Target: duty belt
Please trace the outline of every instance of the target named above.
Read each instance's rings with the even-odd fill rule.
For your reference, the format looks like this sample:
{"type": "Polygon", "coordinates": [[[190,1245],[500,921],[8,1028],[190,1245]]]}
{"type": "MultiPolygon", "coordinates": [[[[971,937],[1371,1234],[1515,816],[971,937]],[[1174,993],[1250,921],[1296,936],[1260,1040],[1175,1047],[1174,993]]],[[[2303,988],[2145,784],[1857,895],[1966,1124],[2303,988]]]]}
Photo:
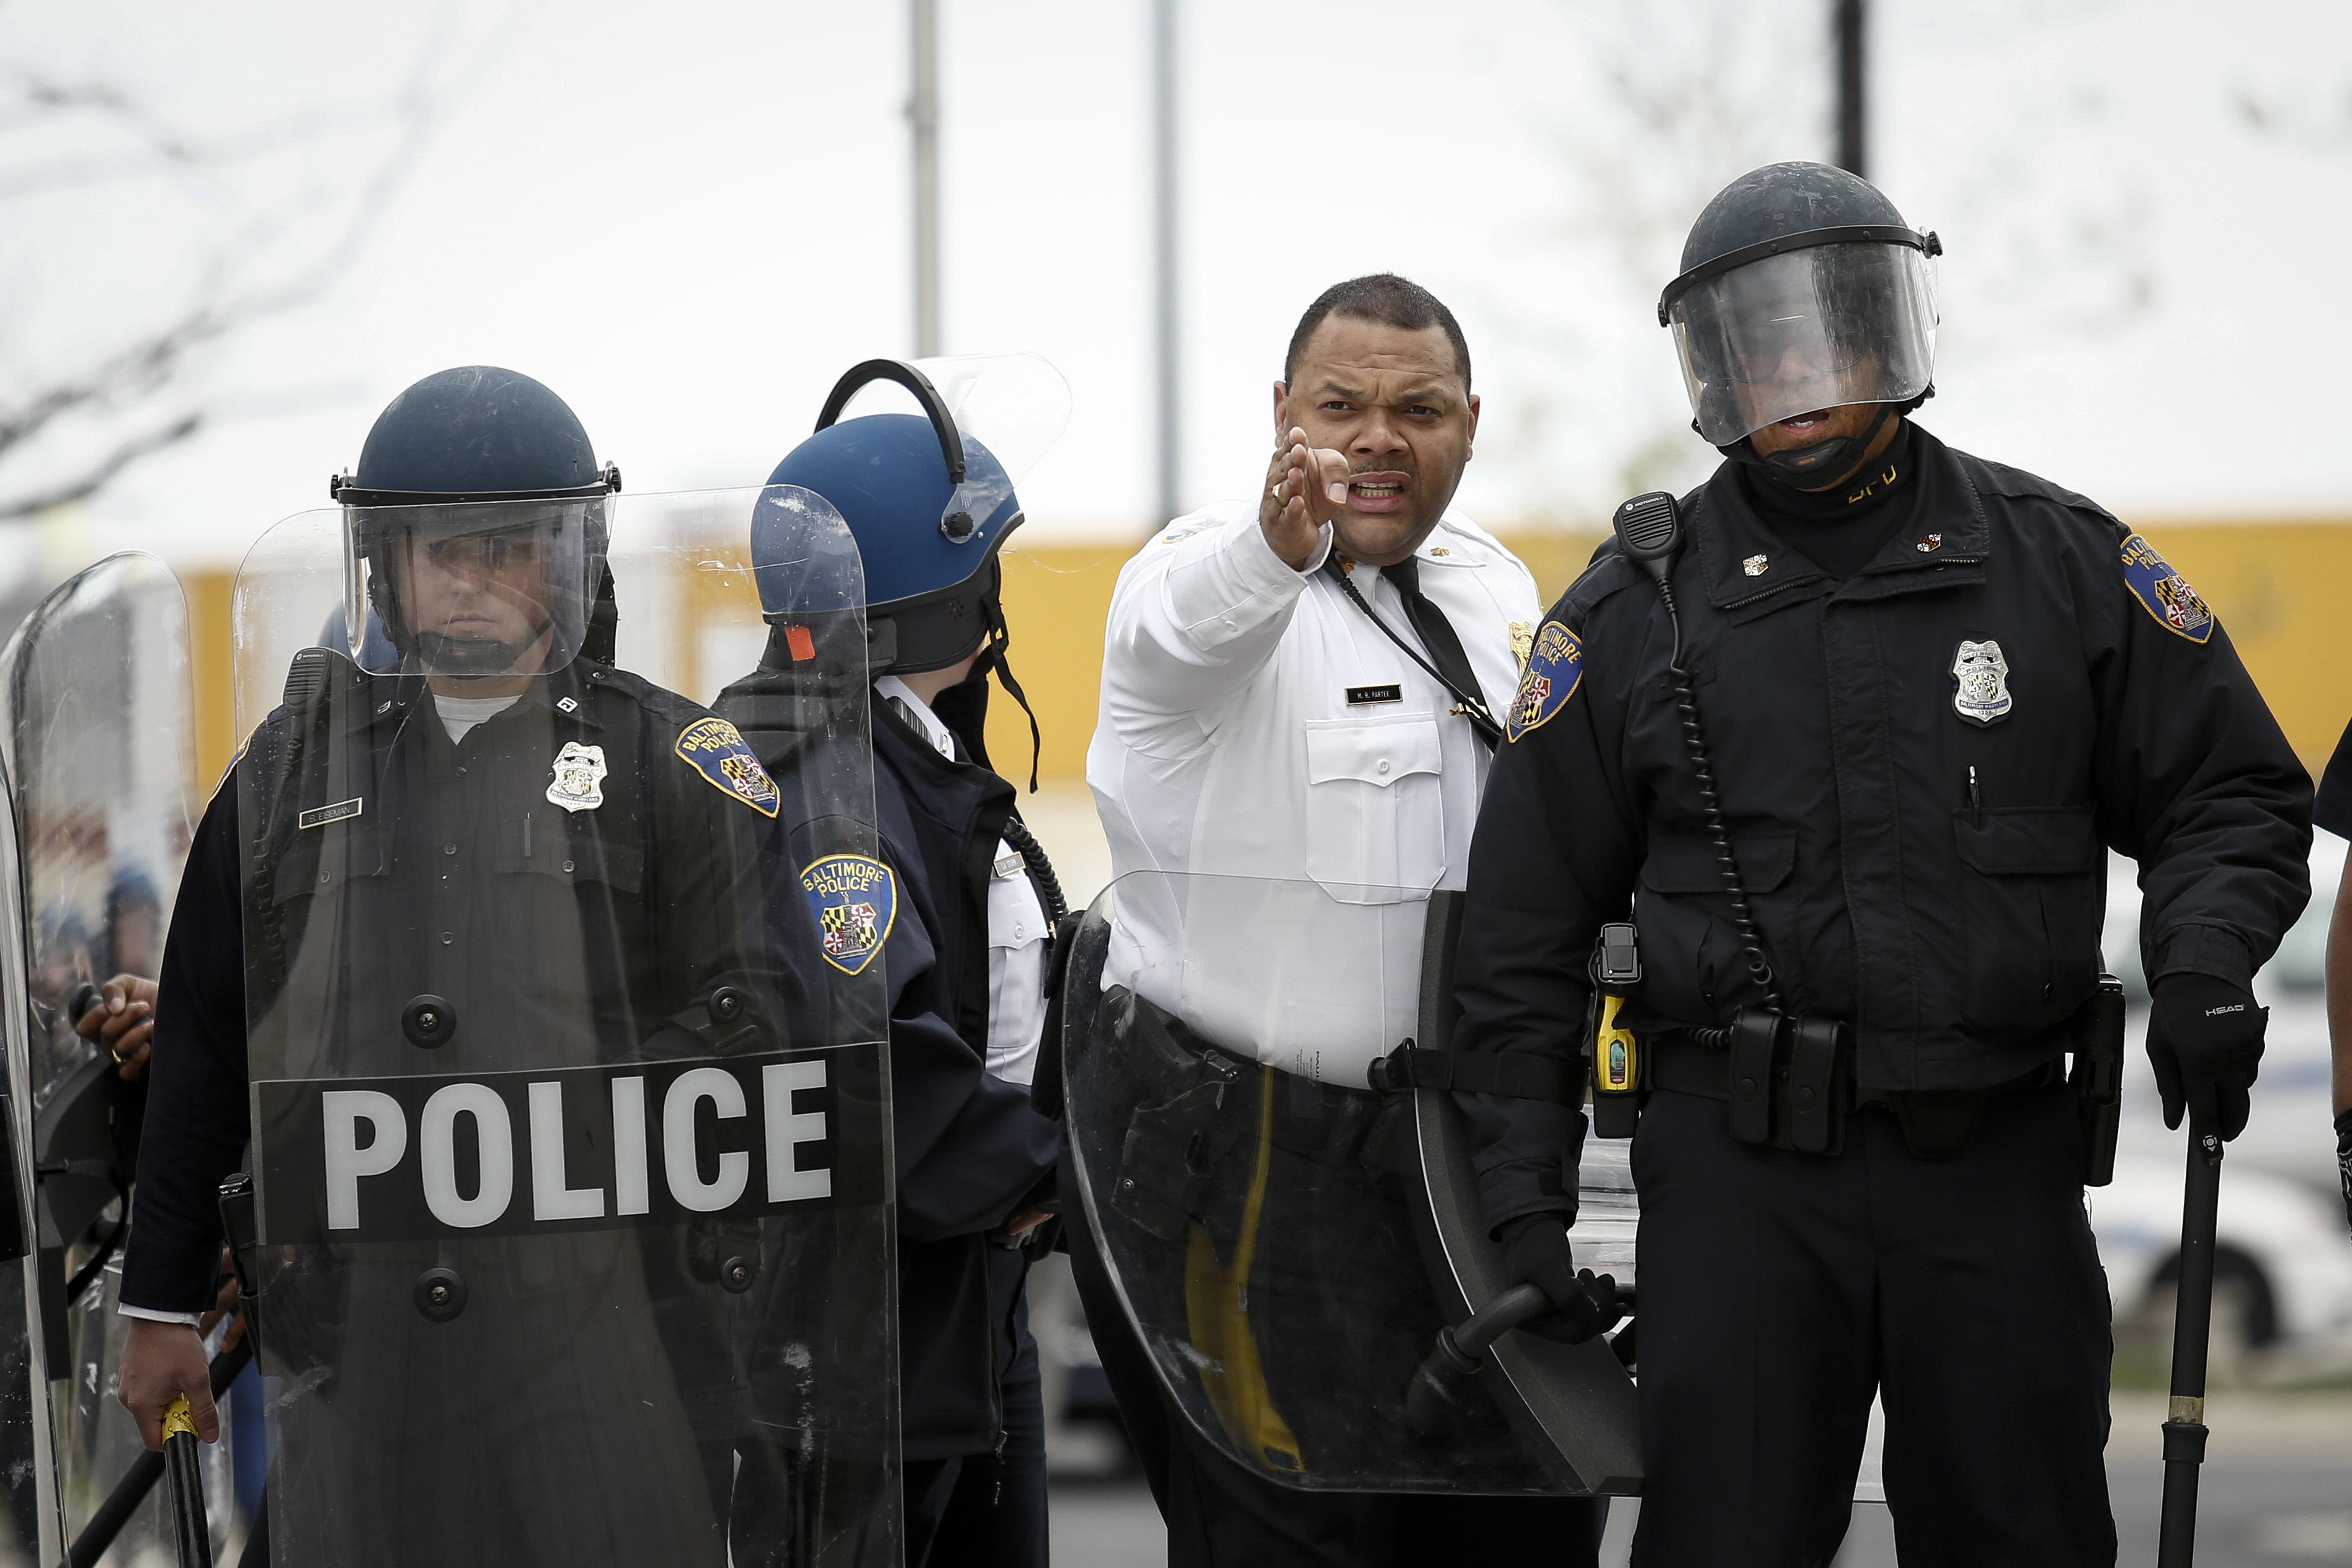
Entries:
{"type": "Polygon", "coordinates": [[[1844,1030],[1832,1021],[1786,1017],[1759,1009],[1742,1009],[1729,1029],[1706,1031],[1720,1044],[1686,1030],[1665,1031],[1648,1040],[1642,1088],[1697,1094],[1730,1102],[1730,1130],[1741,1142],[1811,1153],[1836,1153],[1843,1148],[1845,1118],[1854,1107],[1853,1053],[1844,1030]]]}
{"type": "Polygon", "coordinates": [[[2064,1080],[2059,1062],[2048,1062],[2002,1084],[1966,1090],[1903,1090],[1854,1088],[1851,1048],[1841,1037],[1827,1048],[1817,1039],[1810,1049],[1801,1029],[1789,1050],[1761,1068],[1762,1032],[1746,1037],[1736,1028],[1727,1045],[1712,1043],[1689,1030],[1664,1031],[1647,1039],[1643,1088],[1698,1095],[1733,1103],[1733,1131],[1745,1141],[1799,1152],[1835,1153],[1842,1145],[1845,1117],[1857,1109],[1881,1108],[1896,1117],[1908,1152],[1922,1158],[1947,1157],[1969,1146],[1986,1105],[2000,1096],[2064,1080]],[[1753,1129],[1758,1105],[1770,1112],[1765,1137],[1750,1137],[1741,1131],[1743,1120],[1753,1129]],[[1756,1091],[1765,1080],[1771,1086],[1769,1098],[1756,1091]]]}

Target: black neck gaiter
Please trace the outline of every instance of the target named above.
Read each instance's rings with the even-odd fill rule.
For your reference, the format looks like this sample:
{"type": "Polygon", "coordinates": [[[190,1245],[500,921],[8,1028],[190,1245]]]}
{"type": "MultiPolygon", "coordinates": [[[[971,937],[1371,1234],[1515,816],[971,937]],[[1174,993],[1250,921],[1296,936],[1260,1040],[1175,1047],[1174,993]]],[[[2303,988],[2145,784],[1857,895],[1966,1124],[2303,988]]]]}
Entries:
{"type": "Polygon", "coordinates": [[[1905,418],[1886,449],[1865,464],[1845,481],[1822,491],[1798,490],[1743,464],[1736,469],[1746,499],[1769,531],[1827,573],[1842,580],[1855,574],[1879,552],[1885,542],[1908,521],[1916,487],[1912,473],[1912,426],[1905,418]]]}

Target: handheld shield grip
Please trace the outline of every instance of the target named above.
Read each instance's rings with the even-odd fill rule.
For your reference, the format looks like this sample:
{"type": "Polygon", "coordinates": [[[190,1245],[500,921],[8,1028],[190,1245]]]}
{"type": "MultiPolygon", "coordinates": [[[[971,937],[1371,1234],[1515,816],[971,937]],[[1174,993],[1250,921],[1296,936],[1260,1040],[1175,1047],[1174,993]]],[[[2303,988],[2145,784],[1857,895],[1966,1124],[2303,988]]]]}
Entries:
{"type": "MultiPolygon", "coordinates": [[[[1434,1088],[1413,1090],[1413,1121],[1424,1201],[1412,1215],[1424,1259],[1442,1307],[1456,1325],[1474,1319],[1497,1332],[1475,1373],[1531,1450],[1556,1457],[1579,1491],[1590,1494],[1638,1495],[1643,1477],[1635,1388],[1608,1340],[1598,1337],[1572,1346],[1507,1329],[1542,1305],[1514,1297],[1501,1247],[1489,1237],[1472,1161],[1468,1128],[1451,1093],[1434,1088]]],[[[1430,896],[1421,992],[1420,1041],[1427,1047],[1448,1048],[1458,1016],[1453,994],[1454,955],[1462,921],[1463,893],[1441,889],[1430,896]]],[[[1433,1411],[1428,1390],[1415,1390],[1424,1415],[1433,1411]]]]}

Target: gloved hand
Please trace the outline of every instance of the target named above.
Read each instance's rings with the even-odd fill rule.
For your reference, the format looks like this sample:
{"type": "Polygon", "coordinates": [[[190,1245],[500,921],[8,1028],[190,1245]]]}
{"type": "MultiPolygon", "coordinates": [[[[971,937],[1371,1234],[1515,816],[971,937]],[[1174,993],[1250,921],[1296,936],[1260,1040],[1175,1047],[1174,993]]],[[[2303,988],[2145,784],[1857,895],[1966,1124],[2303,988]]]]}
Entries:
{"type": "Polygon", "coordinates": [[[1559,1214],[1547,1213],[1525,1216],[1506,1226],[1501,1233],[1511,1283],[1536,1283],[1555,1309],[1521,1325],[1528,1331],[1562,1343],[1579,1344],[1612,1328],[1625,1316],[1612,1277],[1575,1268],[1566,1226],[1559,1214]]]}
{"type": "Polygon", "coordinates": [[[2336,1116],[2335,1126],[2338,1135],[2337,1153],[2340,1177],[2346,1205],[2347,1227],[2352,1227],[2352,1108],[2336,1116]]]}
{"type": "Polygon", "coordinates": [[[2167,1127],[2179,1128],[2185,1107],[2194,1121],[2210,1127],[2227,1142],[2242,1131],[2249,1116],[2249,1093],[2263,1047],[2268,1010],[2257,1005],[2251,993],[2232,983],[2202,973],[2174,972],[2155,982],[2147,1047],[2162,1099],[2167,1127]]]}

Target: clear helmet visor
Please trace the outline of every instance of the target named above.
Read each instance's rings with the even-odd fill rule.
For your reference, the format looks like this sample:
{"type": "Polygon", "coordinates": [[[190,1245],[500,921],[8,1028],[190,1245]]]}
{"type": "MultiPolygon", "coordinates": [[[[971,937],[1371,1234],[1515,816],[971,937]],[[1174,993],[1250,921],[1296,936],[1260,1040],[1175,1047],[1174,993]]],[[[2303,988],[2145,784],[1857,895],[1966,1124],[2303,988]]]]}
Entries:
{"type": "Polygon", "coordinates": [[[1932,381],[1937,320],[1933,265],[1919,248],[1892,243],[1836,243],[1792,250],[1748,263],[1693,286],[1671,304],[1669,319],[1696,424],[1704,438],[1717,447],[1733,445],[1764,426],[1817,410],[1857,404],[1906,402],[1925,392],[1932,381]]]}
{"type": "MultiPolygon", "coordinates": [[[[959,511],[982,522],[992,516],[1063,434],[1071,415],[1072,400],[1066,381],[1051,363],[1032,352],[1007,354],[938,356],[908,361],[938,391],[967,446],[967,476],[944,510],[943,518],[959,511]],[[971,461],[970,447],[976,442],[996,459],[994,465],[971,461]]],[[[838,416],[845,420],[876,413],[924,413],[914,395],[894,382],[876,379],[858,390],[838,416]]]]}
{"type": "Polygon", "coordinates": [[[567,664],[582,648],[605,553],[605,502],[601,500],[541,500],[345,509],[344,644],[360,668],[374,675],[407,668],[464,678],[548,673],[567,664]]]}

